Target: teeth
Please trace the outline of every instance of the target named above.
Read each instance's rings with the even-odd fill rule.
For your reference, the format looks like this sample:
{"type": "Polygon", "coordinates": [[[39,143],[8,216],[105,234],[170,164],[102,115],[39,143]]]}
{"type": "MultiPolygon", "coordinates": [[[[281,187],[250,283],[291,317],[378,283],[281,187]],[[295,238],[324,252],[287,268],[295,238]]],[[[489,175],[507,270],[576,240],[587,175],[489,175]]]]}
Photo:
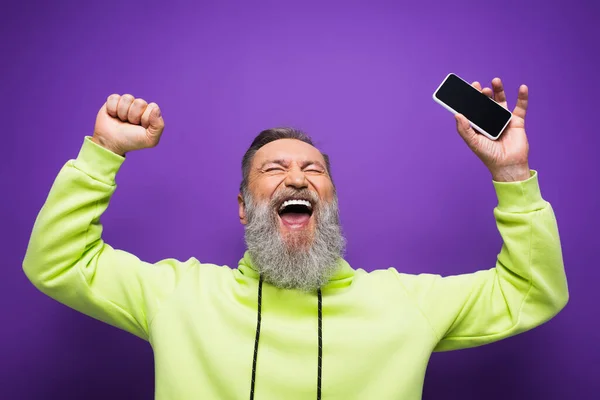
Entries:
{"type": "Polygon", "coordinates": [[[312,209],[312,206],[310,202],[305,200],[286,200],[281,206],[279,210],[281,210],[290,205],[303,205],[309,208],[310,209],[312,209]]]}

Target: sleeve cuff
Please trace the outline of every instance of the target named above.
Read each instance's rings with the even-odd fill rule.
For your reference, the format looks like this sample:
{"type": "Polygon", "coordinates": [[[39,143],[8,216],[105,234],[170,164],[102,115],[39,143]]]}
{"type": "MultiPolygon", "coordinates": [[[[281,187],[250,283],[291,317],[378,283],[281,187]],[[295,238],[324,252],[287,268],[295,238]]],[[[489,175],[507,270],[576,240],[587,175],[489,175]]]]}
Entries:
{"type": "Polygon", "coordinates": [[[117,173],[125,160],[125,158],[99,145],[92,141],[90,136],[85,136],[83,144],[77,157],[74,161],[74,166],[98,181],[111,185],[115,185],[115,178],[117,173]]]}
{"type": "Polygon", "coordinates": [[[539,186],[538,178],[538,174],[536,170],[530,170],[530,178],[523,181],[511,182],[501,182],[493,181],[494,186],[498,200],[498,208],[500,211],[518,213],[529,212],[542,209],[546,206],[546,201],[542,198],[539,186]]]}

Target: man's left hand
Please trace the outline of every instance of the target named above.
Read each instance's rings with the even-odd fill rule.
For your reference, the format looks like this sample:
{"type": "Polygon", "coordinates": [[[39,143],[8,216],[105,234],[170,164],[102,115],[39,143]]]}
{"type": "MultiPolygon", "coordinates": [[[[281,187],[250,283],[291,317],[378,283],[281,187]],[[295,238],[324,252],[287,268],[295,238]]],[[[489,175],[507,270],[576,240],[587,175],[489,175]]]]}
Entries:
{"type": "MultiPolygon", "coordinates": [[[[493,141],[475,131],[471,126],[468,120],[460,113],[455,116],[458,132],[473,151],[483,162],[491,172],[493,180],[500,182],[522,181],[530,178],[530,171],[528,163],[528,143],[525,131],[524,121],[528,104],[528,87],[522,84],[519,89],[517,102],[513,111],[511,120],[498,140],[493,141]]],[[[480,82],[475,82],[471,85],[508,110],[506,96],[500,77],[492,80],[492,88],[481,88],[480,82]]]]}

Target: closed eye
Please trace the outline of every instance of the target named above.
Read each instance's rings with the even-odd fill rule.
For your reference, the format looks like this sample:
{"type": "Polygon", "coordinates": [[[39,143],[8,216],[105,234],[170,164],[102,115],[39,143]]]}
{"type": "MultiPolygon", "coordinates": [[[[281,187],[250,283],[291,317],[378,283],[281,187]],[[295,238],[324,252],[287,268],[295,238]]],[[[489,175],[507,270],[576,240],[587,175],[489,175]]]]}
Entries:
{"type": "Polygon", "coordinates": [[[279,167],[271,167],[273,168],[269,168],[264,171],[266,172],[279,171],[283,171],[283,168],[279,167]]]}

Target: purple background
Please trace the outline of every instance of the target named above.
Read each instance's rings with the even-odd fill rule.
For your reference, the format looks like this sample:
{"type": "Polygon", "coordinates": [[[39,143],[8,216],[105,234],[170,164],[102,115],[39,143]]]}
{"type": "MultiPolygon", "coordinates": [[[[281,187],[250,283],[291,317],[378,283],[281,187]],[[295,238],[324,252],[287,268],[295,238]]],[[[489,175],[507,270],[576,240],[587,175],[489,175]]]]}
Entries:
{"type": "Polygon", "coordinates": [[[519,83],[530,87],[530,107],[527,119],[531,167],[538,170],[543,196],[552,203],[558,217],[571,295],[570,303],[554,320],[532,331],[489,346],[432,356],[425,383],[424,399],[589,399],[600,392],[598,249],[600,146],[597,109],[600,7],[596,1],[475,2],[456,0],[449,2],[370,1],[366,2],[169,2],[5,2],[1,14],[1,177],[2,181],[0,299],[4,311],[0,317],[0,399],[150,399],[153,395],[153,362],[151,346],[133,336],[72,311],[38,292],[27,280],[20,267],[34,220],[61,165],[78,154],[84,135],[91,134],[96,112],[110,93],[130,93],[161,105],[168,127],[158,148],[130,154],[117,180],[120,186],[104,219],[106,241],[151,262],[170,257],[236,265],[244,249],[236,202],[241,156],[256,133],[271,126],[292,125],[307,130],[332,159],[343,222],[349,243],[347,258],[353,267],[370,270],[394,266],[404,272],[464,273],[492,266],[501,244],[492,213],[496,201],[489,173],[457,135],[452,116],[430,98],[447,72],[488,83],[497,75],[504,79],[512,108],[519,83]]]}

